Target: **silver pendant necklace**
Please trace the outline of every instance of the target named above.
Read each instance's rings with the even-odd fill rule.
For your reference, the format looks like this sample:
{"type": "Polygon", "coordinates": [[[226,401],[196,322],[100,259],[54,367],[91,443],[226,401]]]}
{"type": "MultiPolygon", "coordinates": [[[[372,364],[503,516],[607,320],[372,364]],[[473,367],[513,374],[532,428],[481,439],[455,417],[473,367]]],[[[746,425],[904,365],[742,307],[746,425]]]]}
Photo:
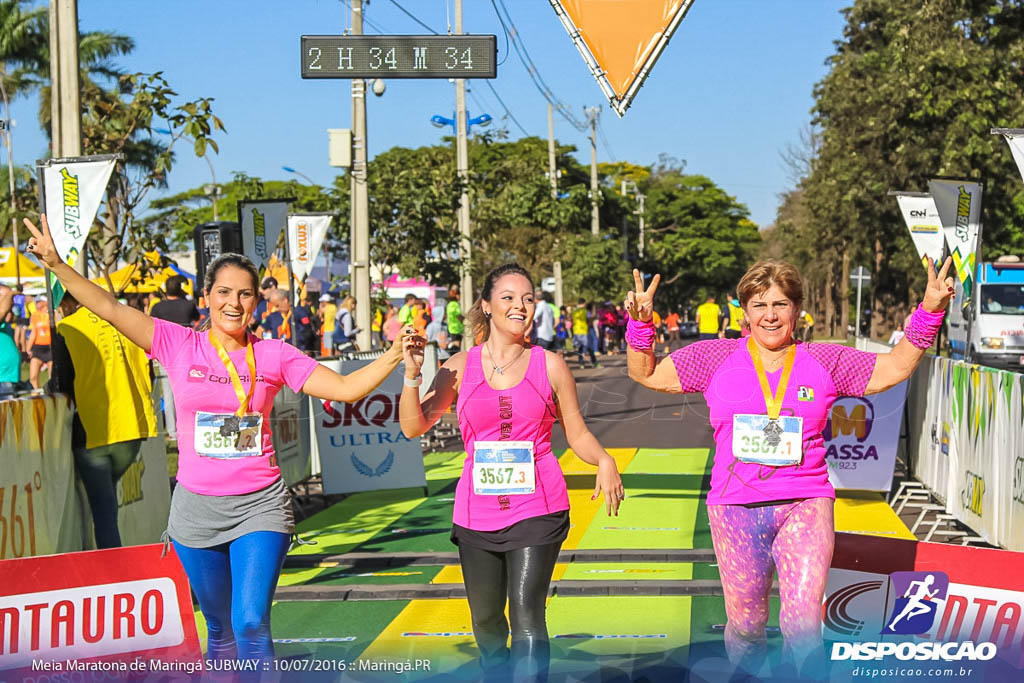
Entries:
{"type": "Polygon", "coordinates": [[[511,360],[501,366],[497,365],[495,362],[495,355],[489,345],[487,346],[492,365],[492,370],[491,377],[495,372],[499,375],[503,375],[504,371],[512,365],[522,356],[525,351],[526,347],[522,346],[519,353],[511,360]]]}

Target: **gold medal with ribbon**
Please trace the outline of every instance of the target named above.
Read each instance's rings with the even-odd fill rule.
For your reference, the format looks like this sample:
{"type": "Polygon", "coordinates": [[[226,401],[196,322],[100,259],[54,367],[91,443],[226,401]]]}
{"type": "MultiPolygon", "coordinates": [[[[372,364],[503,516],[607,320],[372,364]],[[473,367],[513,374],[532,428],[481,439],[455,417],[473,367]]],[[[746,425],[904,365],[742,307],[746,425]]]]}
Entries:
{"type": "Polygon", "coordinates": [[[240,377],[233,362],[220,341],[211,331],[209,337],[211,343],[221,361],[228,372],[234,389],[240,405],[234,414],[235,419],[229,424],[223,425],[231,432],[238,432],[239,419],[249,411],[249,406],[256,384],[256,371],[253,344],[247,334],[246,353],[246,362],[249,373],[250,385],[247,393],[244,389],[240,377]]]}
{"type": "Polygon", "coordinates": [[[758,348],[755,343],[753,337],[748,337],[748,351],[752,359],[759,381],[765,401],[769,419],[763,430],[768,444],[774,447],[780,444],[782,429],[778,422],[786,390],[792,371],[795,359],[796,348],[795,344],[790,345],[786,352],[782,371],[776,391],[772,393],[765,369],[758,348]]]}

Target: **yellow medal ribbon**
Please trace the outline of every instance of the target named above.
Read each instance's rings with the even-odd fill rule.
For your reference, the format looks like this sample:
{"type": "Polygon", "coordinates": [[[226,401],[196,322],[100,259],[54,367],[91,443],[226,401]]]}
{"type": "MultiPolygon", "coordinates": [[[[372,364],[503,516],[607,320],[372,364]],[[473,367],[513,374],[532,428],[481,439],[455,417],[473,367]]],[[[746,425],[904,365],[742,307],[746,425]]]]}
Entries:
{"type": "Polygon", "coordinates": [[[774,421],[779,418],[785,393],[795,360],[796,345],[792,343],[786,352],[782,374],[776,391],[773,396],[761,358],[760,353],[752,337],[748,337],[748,351],[752,359],[764,397],[769,418],[774,421]]]}
{"type": "Polygon", "coordinates": [[[244,391],[239,375],[230,357],[219,340],[211,331],[209,337],[211,343],[229,374],[237,397],[240,403],[240,407],[235,414],[240,417],[248,412],[249,404],[253,394],[256,382],[256,372],[253,345],[247,334],[246,355],[246,363],[249,371],[250,385],[248,392],[244,391]]]}

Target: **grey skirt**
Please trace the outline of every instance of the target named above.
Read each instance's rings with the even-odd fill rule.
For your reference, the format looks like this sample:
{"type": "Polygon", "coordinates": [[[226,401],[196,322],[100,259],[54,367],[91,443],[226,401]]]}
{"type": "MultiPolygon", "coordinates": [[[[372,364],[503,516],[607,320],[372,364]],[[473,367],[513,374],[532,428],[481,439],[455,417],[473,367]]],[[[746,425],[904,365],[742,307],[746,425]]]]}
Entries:
{"type": "Polygon", "coordinates": [[[180,484],[176,486],[172,496],[167,534],[175,541],[189,547],[206,548],[224,544],[254,531],[272,531],[291,535],[294,531],[294,520],[289,492],[283,480],[280,478],[267,487],[253,492],[237,495],[205,495],[192,492],[180,484]]]}

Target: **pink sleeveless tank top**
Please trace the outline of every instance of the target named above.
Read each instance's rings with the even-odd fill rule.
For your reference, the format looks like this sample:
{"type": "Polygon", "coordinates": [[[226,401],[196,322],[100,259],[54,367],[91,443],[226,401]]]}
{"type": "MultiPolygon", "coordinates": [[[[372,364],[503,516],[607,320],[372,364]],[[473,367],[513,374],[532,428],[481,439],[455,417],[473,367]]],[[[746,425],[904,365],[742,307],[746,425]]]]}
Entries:
{"type": "Polygon", "coordinates": [[[556,419],[556,410],[546,370],[545,350],[538,346],[532,346],[529,351],[528,368],[522,381],[510,389],[496,390],[486,383],[481,362],[481,345],[469,350],[457,404],[457,415],[467,455],[455,495],[453,520],[456,525],[478,531],[496,531],[528,518],[540,516],[569,509],[569,504],[565,479],[551,448],[551,432],[556,419]],[[536,485],[533,494],[501,495],[477,495],[473,489],[473,464],[474,444],[478,441],[532,441],[534,445],[536,485]]]}

